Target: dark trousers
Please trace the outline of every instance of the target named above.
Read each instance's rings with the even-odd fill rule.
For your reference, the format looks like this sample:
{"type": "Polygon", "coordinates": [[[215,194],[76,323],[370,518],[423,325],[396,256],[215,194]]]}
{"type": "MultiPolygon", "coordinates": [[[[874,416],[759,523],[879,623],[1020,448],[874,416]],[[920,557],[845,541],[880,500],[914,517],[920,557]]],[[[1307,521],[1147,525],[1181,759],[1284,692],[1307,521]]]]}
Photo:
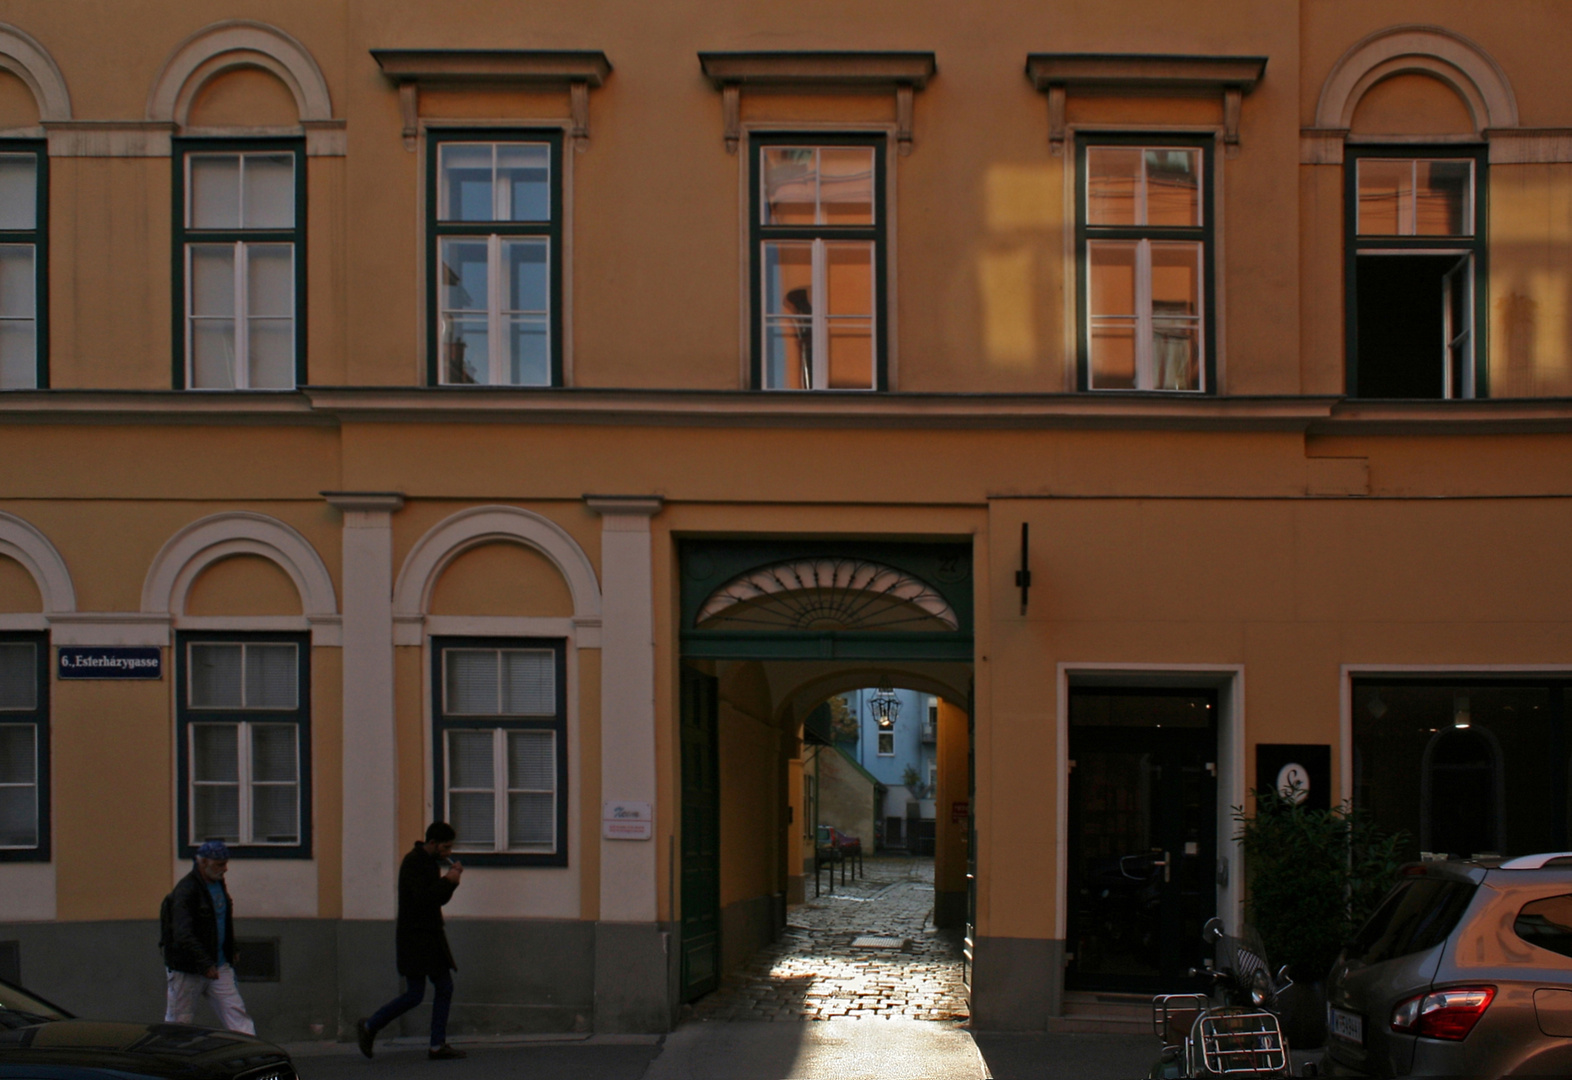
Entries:
{"type": "MultiPolygon", "coordinates": [[[[423,999],[427,977],[422,975],[406,976],[406,991],[382,1007],[367,1021],[367,1025],[373,1033],[381,1030],[398,1017],[419,1005],[423,999]]],[[[446,1043],[446,1028],[453,991],[453,979],[445,970],[441,975],[432,977],[434,996],[430,1035],[430,1045],[435,1048],[446,1043]]]]}

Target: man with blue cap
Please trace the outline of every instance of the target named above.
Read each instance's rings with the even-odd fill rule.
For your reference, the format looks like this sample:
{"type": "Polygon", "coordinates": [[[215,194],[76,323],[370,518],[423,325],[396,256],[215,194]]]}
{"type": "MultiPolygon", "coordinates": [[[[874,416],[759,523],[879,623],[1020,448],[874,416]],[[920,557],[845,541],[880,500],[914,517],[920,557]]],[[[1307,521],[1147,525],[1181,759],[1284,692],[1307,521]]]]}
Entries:
{"type": "Polygon", "coordinates": [[[222,841],[208,840],[197,849],[194,867],[165,899],[161,913],[162,947],[166,969],[166,1022],[192,1024],[198,998],[207,997],[224,1028],[254,1036],[256,1030],[238,991],[232,965],[235,955],[233,908],[224,880],[230,852],[222,841]]]}

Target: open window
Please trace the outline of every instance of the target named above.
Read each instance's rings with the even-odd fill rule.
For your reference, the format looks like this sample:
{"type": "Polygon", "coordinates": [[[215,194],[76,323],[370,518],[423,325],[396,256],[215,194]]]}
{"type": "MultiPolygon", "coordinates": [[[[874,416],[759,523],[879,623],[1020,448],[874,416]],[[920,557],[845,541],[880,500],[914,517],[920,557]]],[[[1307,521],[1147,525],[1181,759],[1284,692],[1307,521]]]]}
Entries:
{"type": "Polygon", "coordinates": [[[1487,384],[1483,350],[1485,249],[1483,184],[1486,158],[1473,148],[1446,147],[1420,152],[1404,147],[1401,152],[1385,149],[1351,150],[1346,168],[1348,388],[1352,396],[1364,398],[1459,399],[1485,396],[1487,384]]]}

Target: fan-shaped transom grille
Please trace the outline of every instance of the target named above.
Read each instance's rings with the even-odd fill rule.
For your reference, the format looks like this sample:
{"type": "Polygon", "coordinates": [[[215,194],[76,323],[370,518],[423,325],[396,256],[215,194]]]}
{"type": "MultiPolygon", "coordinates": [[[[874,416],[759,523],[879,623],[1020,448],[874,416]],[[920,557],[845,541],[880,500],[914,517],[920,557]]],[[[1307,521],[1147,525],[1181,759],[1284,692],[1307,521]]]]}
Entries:
{"type": "Polygon", "coordinates": [[[695,617],[699,629],[775,630],[952,631],[959,629],[959,619],[948,602],[922,580],[890,566],[855,558],[809,558],[786,561],[754,569],[732,580],[709,596],[695,617]]]}

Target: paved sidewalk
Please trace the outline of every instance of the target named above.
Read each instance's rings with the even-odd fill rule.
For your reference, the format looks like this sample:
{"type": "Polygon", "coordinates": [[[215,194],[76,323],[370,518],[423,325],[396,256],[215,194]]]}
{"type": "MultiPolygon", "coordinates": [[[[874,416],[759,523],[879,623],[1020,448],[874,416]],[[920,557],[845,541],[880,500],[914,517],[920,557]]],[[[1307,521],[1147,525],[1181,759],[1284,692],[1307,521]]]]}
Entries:
{"type": "Polygon", "coordinates": [[[754,1022],[687,1024],[667,1036],[572,1036],[454,1040],[470,1054],[464,1061],[428,1062],[422,1039],[379,1041],[375,1061],[365,1061],[351,1043],[314,1043],[290,1045],[301,1080],[986,1080],[1134,1080],[1143,1077],[1156,1055],[1155,1040],[1110,1035],[971,1034],[962,1024],[879,1019],[860,1021],[843,1019],[821,1024],[754,1022]]]}
{"type": "Polygon", "coordinates": [[[934,931],[931,924],[933,860],[896,856],[865,858],[865,876],[789,910],[787,930],[781,940],[760,951],[741,971],[727,977],[719,990],[695,1003],[690,1014],[694,1020],[786,1021],[861,1018],[950,1021],[966,1020],[968,1013],[957,934],[934,931]]]}

